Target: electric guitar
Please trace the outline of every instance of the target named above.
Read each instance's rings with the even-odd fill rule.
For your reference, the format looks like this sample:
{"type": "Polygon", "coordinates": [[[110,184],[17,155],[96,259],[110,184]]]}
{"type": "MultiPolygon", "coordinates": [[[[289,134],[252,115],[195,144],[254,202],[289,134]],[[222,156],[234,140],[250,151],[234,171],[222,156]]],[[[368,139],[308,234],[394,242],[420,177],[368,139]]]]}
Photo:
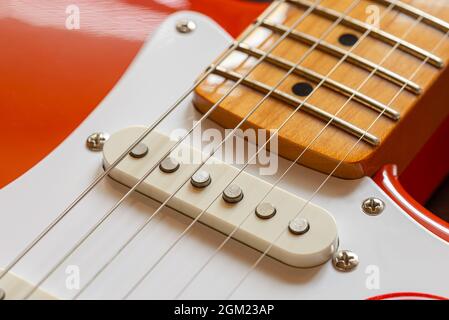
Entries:
{"type": "MultiPolygon", "coordinates": [[[[424,208],[405,191],[398,179],[425,149],[430,158],[444,159],[432,145],[445,140],[448,92],[449,2],[443,1],[347,0],[343,1],[279,0],[273,2],[235,39],[210,18],[198,12],[180,11],[167,17],[150,36],[114,87],[68,137],[39,163],[0,190],[0,299],[375,299],[403,297],[437,299],[449,298],[449,281],[446,275],[449,264],[449,223],[424,208]]],[[[259,15],[261,4],[250,4],[259,15]]]]}

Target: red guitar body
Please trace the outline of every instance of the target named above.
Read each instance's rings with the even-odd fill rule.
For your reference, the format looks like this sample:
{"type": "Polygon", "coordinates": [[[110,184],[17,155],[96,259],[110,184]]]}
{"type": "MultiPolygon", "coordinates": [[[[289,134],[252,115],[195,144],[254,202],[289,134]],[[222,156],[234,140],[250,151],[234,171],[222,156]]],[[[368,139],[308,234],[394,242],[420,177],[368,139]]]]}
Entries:
{"type": "MultiPolygon", "coordinates": [[[[144,41],[167,16],[178,10],[195,10],[207,15],[224,27],[231,35],[236,36],[266,7],[267,3],[238,0],[190,0],[168,1],[146,0],[123,0],[79,1],[81,22],[79,30],[69,30],[65,27],[66,11],[69,1],[34,1],[28,0],[0,8],[0,35],[0,68],[1,72],[0,85],[1,120],[0,133],[2,168],[0,172],[0,187],[5,186],[25,172],[47,155],[71,133],[108,93],[121,76],[135,56],[144,41]]],[[[449,118],[407,168],[401,172],[400,179],[404,188],[418,203],[424,203],[447,175],[449,171],[449,148],[445,147],[449,133],[449,118]]],[[[379,173],[379,177],[385,177],[386,171],[379,173]]],[[[382,185],[383,178],[377,178],[378,183],[382,185]]]]}

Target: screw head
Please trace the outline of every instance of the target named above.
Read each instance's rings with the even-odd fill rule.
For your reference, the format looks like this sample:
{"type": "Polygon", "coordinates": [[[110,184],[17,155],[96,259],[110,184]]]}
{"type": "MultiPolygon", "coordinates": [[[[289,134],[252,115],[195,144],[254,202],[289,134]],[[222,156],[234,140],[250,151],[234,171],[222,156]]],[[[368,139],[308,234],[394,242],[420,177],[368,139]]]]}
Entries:
{"type": "Polygon", "coordinates": [[[110,135],[106,133],[102,132],[96,132],[92,134],[86,139],[86,145],[89,150],[94,151],[102,151],[104,146],[105,142],[109,139],[110,135]]]}
{"type": "Polygon", "coordinates": [[[377,198],[372,197],[365,200],[362,205],[362,209],[365,214],[372,216],[376,216],[380,214],[384,211],[385,207],[385,203],[381,200],[377,198]]]}
{"type": "Polygon", "coordinates": [[[196,29],[196,23],[190,20],[180,20],[182,21],[178,21],[176,25],[176,30],[181,33],[185,33],[184,34],[192,32],[196,29]]]}
{"type": "Polygon", "coordinates": [[[357,267],[359,263],[359,259],[357,255],[351,251],[347,250],[343,250],[336,252],[333,257],[333,264],[336,269],[343,272],[348,272],[353,270],[357,267]]]}

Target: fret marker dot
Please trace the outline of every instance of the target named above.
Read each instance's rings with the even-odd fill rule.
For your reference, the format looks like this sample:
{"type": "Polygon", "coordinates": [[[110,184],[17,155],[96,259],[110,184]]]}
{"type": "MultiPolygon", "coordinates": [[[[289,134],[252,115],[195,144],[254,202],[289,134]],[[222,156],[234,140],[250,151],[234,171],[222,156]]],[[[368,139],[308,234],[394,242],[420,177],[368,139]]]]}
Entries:
{"type": "Polygon", "coordinates": [[[292,88],[293,93],[294,93],[299,96],[304,97],[305,97],[311,94],[313,90],[313,86],[306,82],[299,82],[301,83],[296,83],[292,88]]]}
{"type": "Polygon", "coordinates": [[[347,46],[352,46],[356,44],[358,40],[358,38],[356,35],[348,33],[344,34],[339,37],[339,41],[342,45],[347,46]]]}

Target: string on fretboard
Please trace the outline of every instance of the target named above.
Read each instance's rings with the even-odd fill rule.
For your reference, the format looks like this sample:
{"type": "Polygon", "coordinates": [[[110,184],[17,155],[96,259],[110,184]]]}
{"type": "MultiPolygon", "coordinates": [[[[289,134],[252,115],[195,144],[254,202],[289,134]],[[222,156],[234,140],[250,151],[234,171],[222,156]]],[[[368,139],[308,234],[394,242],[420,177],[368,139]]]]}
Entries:
{"type": "MultiPolygon", "coordinates": [[[[283,69],[288,69],[287,76],[289,72],[298,73],[312,81],[325,85],[332,90],[337,91],[346,96],[350,95],[350,99],[354,98],[359,102],[364,105],[379,112],[378,116],[371,123],[363,132],[347,152],[342,161],[347,157],[365,136],[370,136],[368,132],[374,123],[385,114],[389,118],[393,120],[398,120],[394,110],[389,106],[401,92],[407,89],[418,95],[419,90],[413,90],[409,80],[403,81],[401,86],[389,103],[384,105],[378,104],[370,98],[336,82],[331,81],[327,76],[323,77],[309,70],[299,67],[299,63],[293,65],[287,61],[273,57],[269,51],[261,52],[237,42],[234,46],[236,50],[242,51],[249,55],[253,55],[257,58],[264,60],[271,60],[271,63],[283,69]]],[[[314,114],[321,119],[326,119],[326,113],[312,105],[308,104],[304,101],[292,100],[292,98],[277,90],[277,85],[272,87],[253,79],[248,78],[249,73],[245,75],[240,75],[232,70],[227,70],[219,64],[213,65],[209,68],[212,72],[255,90],[263,93],[266,96],[256,104],[255,108],[259,107],[259,103],[268,96],[273,95],[278,99],[286,103],[295,104],[296,108],[303,106],[310,114],[314,114]]],[[[202,211],[163,254],[145,273],[135,284],[127,294],[125,298],[129,297],[142,282],[164,258],[198,220],[207,208],[202,211]]],[[[176,296],[177,299],[183,292],[185,288],[190,285],[195,278],[213,258],[239,227],[231,232],[226,239],[206,261],[176,296]]],[[[237,284],[228,296],[229,298],[235,292],[251,272],[269,251],[273,245],[270,245],[262,254],[251,267],[245,275],[237,284]]],[[[328,124],[335,121],[342,127],[351,126],[351,124],[347,124],[334,115],[329,119],[328,124]]],[[[320,190],[324,185],[331,175],[329,175],[312,195],[303,208],[299,211],[298,216],[304,208],[320,190]]],[[[423,58],[420,67],[426,63],[436,66],[431,61],[434,55],[430,53],[423,58]]],[[[413,29],[417,22],[426,21],[430,21],[421,15],[410,28],[405,32],[404,36],[408,35],[413,29]]],[[[401,42],[396,42],[388,54],[383,58],[385,59],[396,49],[404,46],[405,41],[401,40],[401,42]]],[[[147,226],[151,219],[150,217],[139,229],[129,241],[132,241],[137,234],[147,226]]],[[[375,66],[368,77],[364,80],[366,81],[380,69],[380,66],[375,66]]],[[[290,166],[272,186],[273,189],[283,177],[288,173],[290,166]]],[[[88,285],[104,270],[102,269],[89,281],[88,285]]],[[[411,77],[413,79],[420,68],[416,68],[411,77]]],[[[220,196],[220,192],[215,199],[208,206],[212,205],[220,196]]],[[[264,199],[273,190],[271,189],[264,195],[264,199]]],[[[167,203],[164,202],[158,209],[156,213],[167,203]]],[[[129,243],[128,241],[118,252],[125,248],[129,243]]],[[[291,27],[284,35],[289,35],[291,31],[291,27]]],[[[341,165],[341,161],[334,169],[332,173],[341,165]]],[[[321,130],[311,143],[323,132],[321,130]]],[[[232,89],[225,94],[226,98],[233,89],[232,89]]],[[[345,53],[343,58],[347,58],[349,54],[345,53]]],[[[305,153],[299,153],[298,158],[302,156],[305,153]]],[[[279,239],[279,234],[272,243],[279,239]]],[[[340,23],[341,17],[335,21],[340,23]]],[[[106,265],[114,259],[116,254],[106,265]]],[[[412,55],[419,57],[414,52],[412,55]]],[[[240,174],[244,168],[239,171],[240,174]]],[[[318,46],[319,42],[314,45],[318,46]]],[[[332,30],[332,26],[328,29],[332,30]]],[[[250,115],[248,113],[245,118],[250,115]]],[[[236,128],[240,127],[240,123],[236,128]]],[[[251,212],[247,214],[250,216],[251,212]]],[[[308,52],[304,55],[307,56],[308,52]]],[[[360,85],[363,86],[364,82],[360,85]]]]}
{"type": "MultiPolygon", "coordinates": [[[[293,73],[315,84],[322,82],[322,86],[346,98],[350,97],[361,105],[379,113],[383,111],[383,116],[395,122],[401,118],[400,112],[373,97],[355,90],[349,86],[331,79],[316,71],[303,66],[296,66],[288,59],[281,55],[269,54],[259,48],[243,42],[236,43],[235,51],[243,53],[250,57],[259,58],[263,57],[263,62],[286,72],[290,69],[295,68],[293,73]]],[[[348,16],[342,17],[340,12],[320,5],[314,6],[310,2],[303,0],[287,0],[286,5],[303,9],[312,9],[313,14],[320,16],[331,21],[341,20],[340,24],[358,32],[369,32],[369,36],[387,45],[395,46],[399,50],[436,68],[442,68],[444,63],[442,58],[422,48],[394,35],[376,28],[369,24],[348,16]]],[[[423,88],[418,84],[395,72],[364,57],[348,51],[326,41],[322,41],[310,34],[296,30],[288,32],[288,39],[301,44],[310,46],[314,45],[319,51],[339,59],[345,57],[345,62],[355,67],[374,73],[380,78],[399,87],[405,86],[406,90],[417,96],[421,94],[423,88]]],[[[237,71],[223,65],[211,65],[212,73],[232,81],[242,81],[242,85],[262,94],[266,94],[274,88],[257,77],[242,79],[242,75],[237,71]]],[[[393,6],[397,10],[414,18],[419,18],[420,22],[444,32],[449,31],[449,24],[418,9],[401,2],[386,0],[375,0],[381,4],[393,6]]],[[[364,130],[349,121],[336,117],[332,125],[359,139],[363,134],[364,130]]],[[[301,111],[325,122],[334,116],[317,104],[305,103],[301,111]]],[[[289,92],[278,90],[273,90],[272,98],[294,107],[303,102],[289,92]]],[[[260,26],[276,34],[282,34],[287,33],[289,26],[274,22],[267,18],[257,21],[260,26]]],[[[380,144],[380,139],[372,134],[364,135],[363,140],[373,146],[380,144]]]]}
{"type": "MultiPolygon", "coordinates": [[[[257,109],[266,97],[270,96],[295,108],[295,112],[300,108],[310,115],[327,122],[327,124],[314,139],[310,144],[314,142],[329,124],[333,125],[355,136],[359,139],[349,150],[346,155],[341,161],[346,159],[347,155],[353,150],[360,140],[364,140],[370,144],[375,145],[379,143],[378,138],[368,133],[372,126],[380,118],[385,117],[394,122],[398,120],[400,115],[390,104],[405,88],[414,95],[420,94],[421,89],[417,84],[393,72],[354,54],[342,50],[319,39],[314,41],[312,47],[339,58],[346,59],[353,65],[362,69],[367,70],[383,79],[401,87],[388,104],[384,104],[367,95],[342,84],[305,67],[290,62],[286,59],[274,55],[270,50],[266,51],[252,47],[240,42],[236,42],[230,47],[234,50],[262,60],[277,67],[284,71],[288,69],[287,75],[291,72],[306,78],[310,81],[321,84],[330,90],[347,98],[353,99],[365,107],[378,112],[378,116],[367,129],[362,129],[341,118],[337,117],[338,112],[334,115],[310,103],[292,96],[277,88],[278,84],[274,87],[256,79],[250,78],[251,68],[244,76],[233,70],[228,70],[219,63],[210,67],[207,75],[214,73],[236,83],[222,98],[213,105],[212,110],[224,100],[240,84],[265,95],[263,99],[258,101],[253,110],[257,109]]],[[[286,1],[290,5],[299,5],[308,8],[307,14],[312,11],[329,19],[360,31],[368,32],[383,42],[394,45],[391,51],[397,48],[433,67],[441,67],[443,60],[432,53],[411,44],[400,38],[395,37],[379,30],[374,30],[357,20],[341,15],[329,9],[318,6],[311,6],[304,1],[286,1]],[[338,18],[334,19],[336,13],[338,18]]],[[[167,155],[165,155],[160,161],[147,172],[103,217],[96,225],[89,230],[86,234],[64,257],[55,267],[50,270],[27,295],[27,298],[89,237],[115,210],[153,171],[167,155]]],[[[302,43],[314,38],[291,30],[292,26],[274,25],[266,29],[274,28],[287,29],[282,35],[279,42],[283,41],[286,37],[297,40],[301,38],[302,43]],[[291,34],[298,34],[294,38],[291,34]]],[[[420,13],[416,22],[423,22],[444,32],[448,27],[426,14],[420,13]]],[[[136,232],[130,240],[119,250],[118,255],[151,220],[167,203],[178,190],[170,196],[136,232]]],[[[396,1],[378,1],[386,3],[414,17],[420,12],[416,10],[411,10],[408,6],[400,4],[396,1]]],[[[268,22],[264,20],[257,22],[257,26],[262,26],[268,22]]],[[[89,285],[103,270],[102,268],[88,283],[89,285]]],[[[330,177],[327,178],[314,193],[315,195],[330,177]]],[[[279,130],[291,119],[289,117],[279,128],[279,130]]],[[[142,279],[152,271],[155,264],[145,274],[142,279]]],[[[182,96],[181,101],[185,99],[190,92],[188,92],[182,96]]],[[[262,259],[269,249],[268,247],[257,263],[262,259]]],[[[281,177],[285,175],[291,167],[289,167],[281,177]]],[[[191,224],[195,223],[204,211],[191,224]]],[[[299,154],[298,158],[303,155],[305,151],[299,154]]],[[[151,126],[147,133],[155,127],[151,126]]],[[[332,173],[339,167],[340,163],[335,168],[332,173]]],[[[227,138],[234,134],[234,130],[227,138]]],[[[249,112],[245,118],[250,116],[249,112]]],[[[203,162],[197,170],[201,168],[203,162]]],[[[187,228],[183,233],[187,233],[187,228]]],[[[161,256],[160,261],[165,256],[161,256]]],[[[235,129],[239,128],[241,123],[235,129]]],[[[166,253],[170,251],[171,246],[166,253]]],[[[135,285],[139,285],[140,281],[135,285]]],[[[71,207],[66,212],[70,211],[71,207]]]]}

